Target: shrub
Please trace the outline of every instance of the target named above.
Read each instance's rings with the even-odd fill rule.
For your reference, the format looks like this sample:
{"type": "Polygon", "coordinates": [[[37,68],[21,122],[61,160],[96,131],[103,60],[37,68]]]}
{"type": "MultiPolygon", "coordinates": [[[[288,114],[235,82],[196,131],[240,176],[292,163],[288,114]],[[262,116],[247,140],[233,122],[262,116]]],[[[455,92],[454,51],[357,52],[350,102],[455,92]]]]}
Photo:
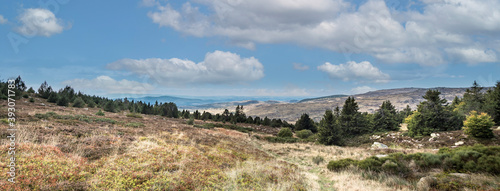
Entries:
{"type": "Polygon", "coordinates": [[[32,103],[35,102],[34,98],[30,98],[29,101],[30,102],[32,103]]]}
{"type": "Polygon", "coordinates": [[[491,127],[495,124],[489,115],[485,113],[481,113],[479,114],[475,111],[471,111],[470,114],[464,122],[464,128],[463,126],[464,132],[465,134],[478,138],[490,138],[494,137],[491,127]]]}
{"type": "Polygon", "coordinates": [[[68,100],[66,96],[62,96],[58,99],[57,104],[59,106],[68,106],[69,101],[68,100]]]}
{"type": "Polygon", "coordinates": [[[84,101],[81,97],[77,97],[74,101],[72,106],[74,107],[81,108],[85,106],[85,102],[84,101]]]}
{"type": "Polygon", "coordinates": [[[281,137],[265,136],[267,137],[263,137],[269,142],[276,143],[295,143],[300,141],[299,139],[291,137],[281,137]]]}
{"type": "Polygon", "coordinates": [[[347,159],[343,159],[335,161],[330,161],[327,166],[327,168],[331,171],[338,171],[343,170],[352,165],[356,166],[358,162],[352,159],[348,158],[347,159]]]}
{"type": "Polygon", "coordinates": [[[140,127],[142,127],[146,126],[142,123],[138,122],[130,122],[132,123],[128,123],[124,126],[138,128],[140,127]]]}
{"type": "Polygon", "coordinates": [[[297,132],[296,131],[296,136],[302,139],[306,139],[312,135],[313,135],[312,131],[310,130],[309,130],[303,129],[305,130],[301,130],[297,132]]]}
{"type": "Polygon", "coordinates": [[[312,158],[312,161],[317,165],[318,165],[324,161],[324,158],[323,157],[318,155],[318,156],[312,158]]]}
{"type": "Polygon", "coordinates": [[[358,162],[357,165],[360,169],[366,170],[370,170],[374,171],[379,172],[383,163],[379,158],[375,157],[369,157],[371,158],[367,158],[358,162]]]}
{"type": "Polygon", "coordinates": [[[96,105],[94,101],[90,100],[89,100],[87,104],[87,107],[92,108],[94,108],[96,105]]]}
{"type": "Polygon", "coordinates": [[[104,112],[103,112],[100,110],[95,114],[99,116],[104,116],[105,115],[104,112]]]}
{"type": "Polygon", "coordinates": [[[194,119],[192,116],[189,120],[188,119],[186,123],[189,125],[193,125],[194,123],[194,119]]]}
{"type": "Polygon", "coordinates": [[[128,117],[137,118],[143,118],[141,114],[137,113],[129,113],[125,115],[128,117]]]}
{"type": "Polygon", "coordinates": [[[23,94],[23,96],[21,97],[25,98],[29,98],[29,95],[27,94],[23,94]]]}
{"type": "Polygon", "coordinates": [[[292,131],[288,128],[283,128],[279,131],[278,136],[278,137],[282,137],[283,138],[288,137],[292,137],[293,135],[292,131]]]}

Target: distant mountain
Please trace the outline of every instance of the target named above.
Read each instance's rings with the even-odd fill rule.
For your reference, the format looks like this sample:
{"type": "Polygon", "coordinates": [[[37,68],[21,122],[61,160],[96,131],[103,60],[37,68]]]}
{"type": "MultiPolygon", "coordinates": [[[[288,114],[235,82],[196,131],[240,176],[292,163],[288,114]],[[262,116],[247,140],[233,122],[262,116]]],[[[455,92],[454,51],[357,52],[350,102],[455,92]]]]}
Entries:
{"type": "Polygon", "coordinates": [[[183,106],[200,105],[209,103],[212,100],[195,99],[189,98],[185,98],[170,96],[160,96],[156,97],[150,96],[146,96],[148,97],[134,98],[128,98],[129,100],[142,101],[148,103],[154,104],[157,100],[160,103],[173,102],[177,104],[179,106],[183,106]]]}
{"type": "Polygon", "coordinates": [[[334,95],[319,97],[315,98],[311,98],[303,99],[297,102],[300,103],[310,101],[320,100],[322,99],[335,98],[348,97],[348,95],[344,95],[340,94],[342,95],[334,95]]]}
{"type": "MultiPolygon", "coordinates": [[[[274,118],[279,118],[291,122],[295,121],[304,113],[308,113],[315,121],[319,121],[326,110],[332,110],[337,106],[342,107],[347,97],[346,95],[334,95],[317,98],[304,99],[296,103],[278,103],[274,104],[264,103],[249,105],[245,107],[245,112],[247,115],[274,118]]],[[[356,100],[361,112],[366,112],[373,113],[379,108],[383,101],[390,100],[397,110],[403,110],[408,104],[412,109],[416,109],[417,105],[424,100],[422,97],[428,89],[436,89],[441,92],[441,96],[451,102],[455,96],[462,97],[467,88],[452,88],[439,87],[435,88],[406,88],[390,89],[373,91],[361,94],[352,95],[356,100]]]]}

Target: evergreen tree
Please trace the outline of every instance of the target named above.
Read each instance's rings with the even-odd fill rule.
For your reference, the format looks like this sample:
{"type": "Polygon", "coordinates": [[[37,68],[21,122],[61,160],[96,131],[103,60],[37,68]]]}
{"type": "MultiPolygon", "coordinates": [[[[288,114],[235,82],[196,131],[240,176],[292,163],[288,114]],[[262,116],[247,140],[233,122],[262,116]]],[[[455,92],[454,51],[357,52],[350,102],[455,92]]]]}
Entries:
{"type": "Polygon", "coordinates": [[[19,92],[24,92],[27,88],[24,81],[22,80],[20,76],[18,76],[14,81],[15,86],[17,90],[21,91],[19,92]]]}
{"type": "Polygon", "coordinates": [[[408,125],[408,134],[413,137],[416,136],[422,136],[429,135],[434,132],[440,131],[444,131],[457,130],[461,128],[463,120],[456,115],[453,114],[449,109],[445,108],[446,104],[446,99],[439,98],[441,93],[437,90],[428,90],[423,97],[426,101],[421,102],[418,106],[417,112],[410,116],[405,120],[408,125]]]}
{"type": "Polygon", "coordinates": [[[56,103],[59,99],[59,95],[55,92],[50,92],[49,96],[48,97],[47,101],[51,103],[56,103]]]}
{"type": "Polygon", "coordinates": [[[96,106],[95,102],[91,99],[89,99],[88,102],[87,107],[92,108],[94,108],[96,106]]]}
{"type": "Polygon", "coordinates": [[[374,116],[374,131],[395,131],[399,130],[399,122],[397,114],[395,108],[391,103],[390,101],[384,101],[380,107],[377,111],[374,116]]]}
{"type": "MultiPolygon", "coordinates": [[[[343,134],[338,119],[339,116],[334,114],[331,110],[327,110],[324,115],[319,124],[318,133],[319,134],[318,141],[323,144],[328,145],[343,145],[343,139],[342,141],[343,134]]],[[[336,109],[337,113],[338,111],[338,106],[336,109]]]]}
{"type": "Polygon", "coordinates": [[[488,90],[487,94],[486,95],[485,110],[492,118],[494,122],[498,125],[500,125],[500,81],[498,81],[493,89],[488,90]]]}
{"type": "Polygon", "coordinates": [[[303,113],[300,118],[295,124],[295,131],[299,131],[305,129],[311,130],[314,134],[315,132],[316,134],[317,130],[315,126],[314,122],[309,116],[307,113],[303,113]]]}
{"type": "Polygon", "coordinates": [[[73,105],[71,106],[81,108],[85,106],[85,102],[84,101],[81,97],[77,97],[73,103],[73,105]]]}
{"type": "Polygon", "coordinates": [[[36,93],[35,92],[33,88],[31,86],[27,91],[27,93],[32,94],[36,93]]]}
{"type": "Polygon", "coordinates": [[[468,114],[471,111],[483,111],[483,107],[482,107],[485,101],[483,93],[481,92],[483,88],[482,87],[478,85],[476,81],[475,80],[471,88],[466,89],[466,91],[463,98],[465,105],[464,113],[468,114]]]}
{"type": "Polygon", "coordinates": [[[183,111],[183,116],[181,116],[185,119],[189,119],[190,117],[190,113],[187,109],[186,111],[183,111]]]}
{"type": "Polygon", "coordinates": [[[110,100],[107,102],[106,101],[106,105],[105,103],[103,110],[104,108],[104,111],[109,112],[115,112],[115,106],[114,101],[110,100]]]}
{"type": "Polygon", "coordinates": [[[52,91],[53,93],[52,87],[48,85],[46,81],[43,82],[45,83],[42,83],[38,90],[38,93],[41,98],[48,99],[51,94],[52,91]]]}
{"type": "Polygon", "coordinates": [[[60,96],[57,102],[57,105],[62,106],[68,106],[69,102],[68,98],[67,97],[63,95],[64,96],[60,96]]]}
{"type": "Polygon", "coordinates": [[[358,112],[359,108],[353,97],[348,97],[346,100],[344,105],[341,111],[340,118],[340,123],[344,132],[346,136],[355,136],[363,134],[368,132],[368,123],[363,117],[359,111],[358,112]]]}

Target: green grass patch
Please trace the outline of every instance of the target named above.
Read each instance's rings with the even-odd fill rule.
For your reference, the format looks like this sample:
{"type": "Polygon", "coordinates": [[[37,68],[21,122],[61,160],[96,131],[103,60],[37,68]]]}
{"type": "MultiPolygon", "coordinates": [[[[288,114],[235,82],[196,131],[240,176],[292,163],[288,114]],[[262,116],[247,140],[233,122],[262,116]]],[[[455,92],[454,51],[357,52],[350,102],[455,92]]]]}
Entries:
{"type": "Polygon", "coordinates": [[[141,114],[137,113],[129,113],[125,115],[128,117],[137,118],[143,118],[141,114]]]}
{"type": "Polygon", "coordinates": [[[129,127],[140,128],[138,127],[142,127],[146,126],[142,123],[138,122],[133,122],[125,124],[125,126],[129,127]]]}

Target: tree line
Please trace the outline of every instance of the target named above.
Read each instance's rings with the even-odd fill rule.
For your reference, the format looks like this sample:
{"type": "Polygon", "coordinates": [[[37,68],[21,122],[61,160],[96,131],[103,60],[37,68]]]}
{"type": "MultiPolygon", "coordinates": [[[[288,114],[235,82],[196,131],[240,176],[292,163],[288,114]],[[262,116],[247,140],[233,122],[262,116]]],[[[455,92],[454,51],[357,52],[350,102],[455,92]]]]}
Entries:
{"type": "Polygon", "coordinates": [[[496,86],[485,91],[483,87],[474,82],[471,88],[467,89],[462,98],[456,97],[449,105],[447,100],[440,97],[441,91],[429,89],[423,97],[425,100],[418,105],[415,112],[409,106],[398,112],[389,100],[383,102],[376,112],[372,114],[365,112],[359,112],[358,105],[353,97],[348,97],[345,101],[344,105],[341,110],[338,106],[333,110],[327,110],[319,123],[315,123],[307,114],[303,114],[295,124],[294,131],[309,130],[314,133],[318,133],[318,141],[323,144],[330,145],[344,145],[345,140],[357,136],[378,132],[397,131],[401,123],[407,123],[408,130],[407,135],[413,137],[427,136],[434,132],[459,130],[464,127],[465,133],[476,132],[475,137],[486,138],[492,138],[493,134],[490,128],[494,124],[500,125],[500,82],[497,82],[496,86]]]}
{"type": "MultiPolygon", "coordinates": [[[[244,113],[243,105],[238,105],[233,113],[227,109],[221,114],[213,114],[204,111],[201,113],[197,110],[193,112],[186,110],[179,111],[175,103],[171,102],[165,103],[158,103],[158,100],[153,104],[138,101],[130,100],[126,98],[122,99],[113,99],[85,94],[79,91],[77,93],[72,87],[67,86],[57,91],[54,90],[46,81],[42,83],[36,92],[31,88],[28,89],[20,76],[15,79],[16,90],[16,98],[24,97],[37,96],[47,100],[47,102],[54,103],[60,106],[84,108],[83,107],[93,108],[97,107],[102,109],[107,112],[113,112],[128,111],[134,113],[138,113],[152,115],[159,115],[172,118],[179,118],[205,120],[210,120],[218,122],[226,122],[234,124],[239,123],[244,123],[276,127],[292,127],[294,126],[280,119],[271,119],[266,116],[264,118],[248,116],[244,113]]],[[[7,99],[7,82],[0,81],[0,99],[7,99]]],[[[33,97],[29,101],[34,102],[33,97]]]]}

